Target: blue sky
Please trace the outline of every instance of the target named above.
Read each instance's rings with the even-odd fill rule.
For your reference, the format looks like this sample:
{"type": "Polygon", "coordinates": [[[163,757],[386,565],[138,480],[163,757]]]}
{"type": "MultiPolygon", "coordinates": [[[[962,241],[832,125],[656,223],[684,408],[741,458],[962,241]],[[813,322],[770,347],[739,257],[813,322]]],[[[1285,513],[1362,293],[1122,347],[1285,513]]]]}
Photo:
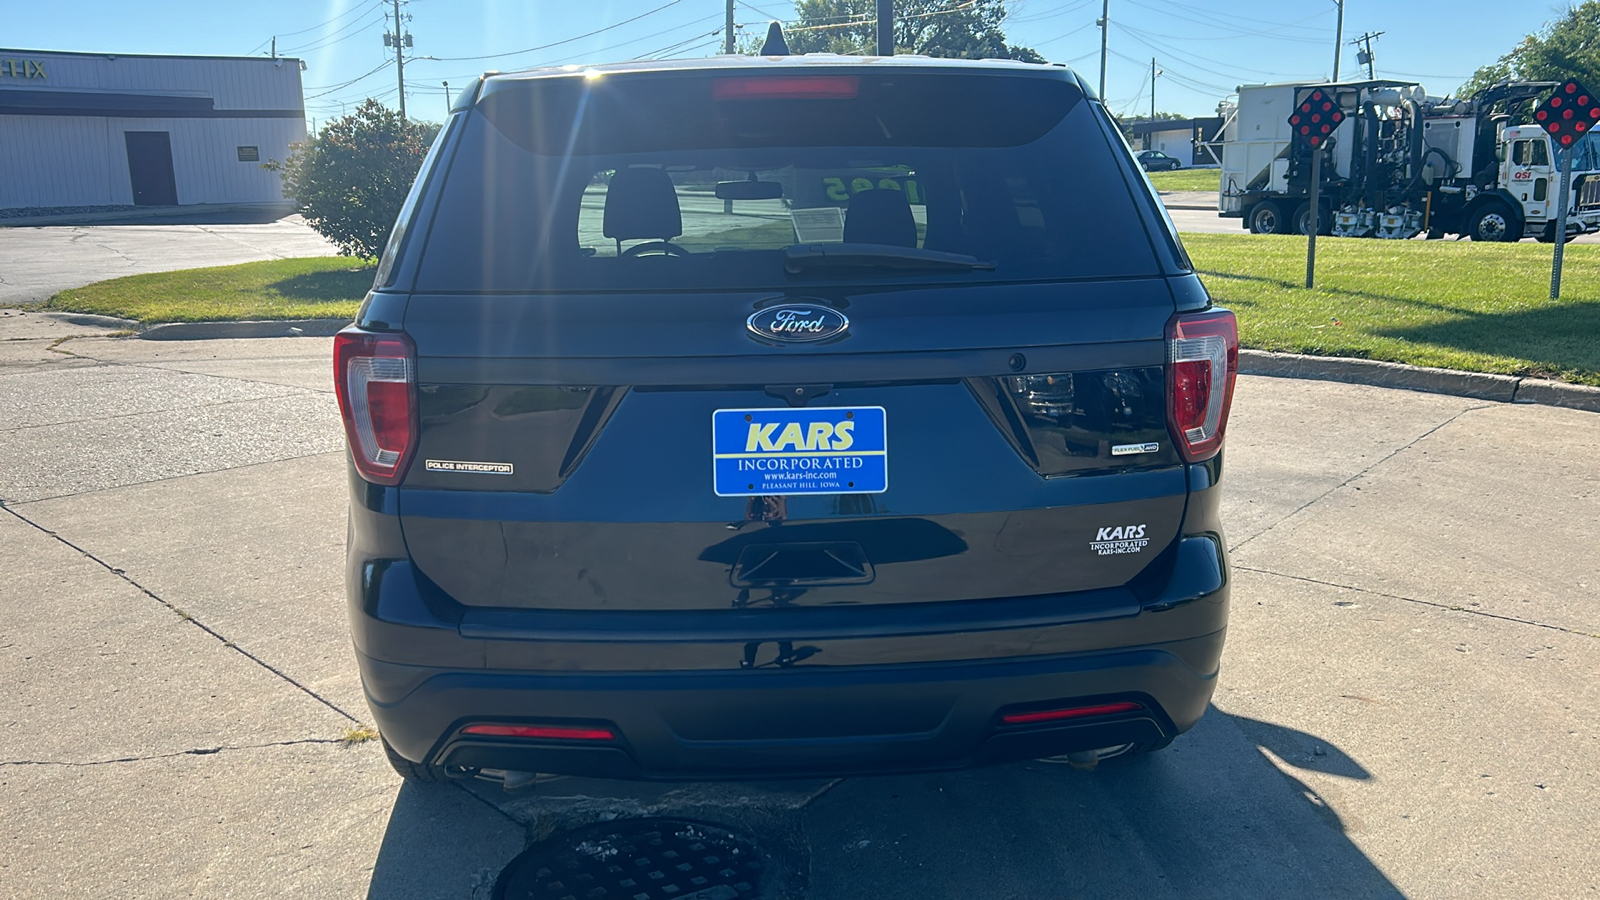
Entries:
{"type": "MultiPolygon", "coordinates": [[[[383,46],[385,0],[276,0],[259,4],[230,0],[107,0],[103,2],[9,3],[1,40],[15,48],[211,55],[265,54],[275,33],[280,54],[304,58],[308,115],[325,119],[371,95],[393,106],[398,92],[391,51],[383,46]]],[[[409,113],[436,121],[444,116],[444,80],[455,90],[486,69],[510,70],[543,64],[605,62],[660,55],[695,56],[718,52],[725,0],[409,0],[401,5],[415,42],[406,70],[409,113]]],[[[1212,115],[1218,100],[1240,83],[1327,77],[1331,73],[1336,9],[1331,0],[1112,0],[1107,92],[1112,108],[1125,114],[1149,111],[1150,58],[1158,59],[1157,108],[1192,115],[1212,115]]],[[[1502,55],[1523,35],[1560,15],[1560,7],[1542,2],[1346,0],[1345,40],[1369,31],[1385,33],[1374,45],[1378,76],[1414,78],[1439,95],[1455,89],[1477,67],[1502,55]]],[[[1098,78],[1100,0],[1011,0],[1006,30],[1012,42],[1034,47],[1052,61],[1072,62],[1093,84],[1098,78]]],[[[735,15],[742,34],[763,33],[768,19],[794,17],[790,0],[739,0],[735,15]]],[[[1341,66],[1345,75],[1356,72],[1355,48],[1344,46],[1341,66]]]]}

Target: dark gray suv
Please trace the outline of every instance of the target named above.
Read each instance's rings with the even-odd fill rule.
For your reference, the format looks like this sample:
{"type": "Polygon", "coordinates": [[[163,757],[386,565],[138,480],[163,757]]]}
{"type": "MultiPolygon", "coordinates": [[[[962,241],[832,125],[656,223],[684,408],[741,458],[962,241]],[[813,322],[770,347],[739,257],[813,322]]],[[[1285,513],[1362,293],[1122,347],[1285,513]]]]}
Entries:
{"type": "Polygon", "coordinates": [[[347,591],[357,656],[370,705],[396,768],[415,779],[515,771],[663,779],[767,777],[935,769],[1067,754],[1101,757],[1160,748],[1200,719],[1214,688],[1225,631],[1229,579],[1218,509],[1223,437],[1238,363],[1234,315],[1212,305],[1163,210],[1103,106],[1069,68],[1011,63],[811,56],[646,63],[486,76],[461,97],[416,180],[357,321],[336,338],[334,370],[352,458],[347,591]]]}

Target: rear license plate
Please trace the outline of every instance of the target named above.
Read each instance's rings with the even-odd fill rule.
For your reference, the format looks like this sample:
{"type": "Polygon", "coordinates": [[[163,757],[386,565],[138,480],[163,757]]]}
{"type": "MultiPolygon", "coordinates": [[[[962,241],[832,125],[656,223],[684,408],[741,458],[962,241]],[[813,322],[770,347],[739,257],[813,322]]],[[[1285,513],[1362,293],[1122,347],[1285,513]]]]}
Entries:
{"type": "Polygon", "coordinates": [[[818,407],[716,410],[713,414],[714,492],[720,496],[881,493],[887,490],[886,411],[881,407],[818,407]]]}

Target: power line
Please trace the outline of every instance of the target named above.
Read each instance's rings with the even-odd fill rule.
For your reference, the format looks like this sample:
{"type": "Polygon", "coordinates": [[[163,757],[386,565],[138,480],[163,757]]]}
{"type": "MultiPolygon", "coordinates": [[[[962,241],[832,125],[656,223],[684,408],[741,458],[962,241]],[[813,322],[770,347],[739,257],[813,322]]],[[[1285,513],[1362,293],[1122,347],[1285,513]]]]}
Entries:
{"type": "Polygon", "coordinates": [[[316,99],[346,88],[373,75],[394,64],[394,60],[385,60],[382,64],[355,78],[338,85],[310,88],[307,89],[321,92],[305,96],[306,100],[316,99]]]}
{"type": "Polygon", "coordinates": [[[494,59],[524,54],[567,44],[600,34],[655,14],[683,2],[683,0],[671,0],[667,3],[626,20],[570,38],[520,50],[500,53],[474,56],[441,58],[432,56],[427,58],[437,61],[462,61],[494,59]]]}
{"type": "Polygon", "coordinates": [[[380,13],[377,17],[365,20],[357,20],[330,34],[304,45],[283,49],[283,53],[303,53],[323,49],[363,33],[384,21],[384,15],[380,13]],[[357,30],[349,31],[357,26],[361,26],[357,30]]]}

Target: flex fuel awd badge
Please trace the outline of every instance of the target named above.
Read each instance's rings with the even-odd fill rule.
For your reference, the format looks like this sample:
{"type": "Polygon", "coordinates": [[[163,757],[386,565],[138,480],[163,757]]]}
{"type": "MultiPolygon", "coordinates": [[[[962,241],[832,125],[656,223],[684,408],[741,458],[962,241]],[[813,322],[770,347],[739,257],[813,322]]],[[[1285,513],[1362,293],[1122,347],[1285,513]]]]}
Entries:
{"type": "Polygon", "coordinates": [[[887,455],[885,410],[881,407],[814,407],[718,410],[713,413],[713,468],[715,493],[720,496],[879,493],[887,490],[887,455]]]}

